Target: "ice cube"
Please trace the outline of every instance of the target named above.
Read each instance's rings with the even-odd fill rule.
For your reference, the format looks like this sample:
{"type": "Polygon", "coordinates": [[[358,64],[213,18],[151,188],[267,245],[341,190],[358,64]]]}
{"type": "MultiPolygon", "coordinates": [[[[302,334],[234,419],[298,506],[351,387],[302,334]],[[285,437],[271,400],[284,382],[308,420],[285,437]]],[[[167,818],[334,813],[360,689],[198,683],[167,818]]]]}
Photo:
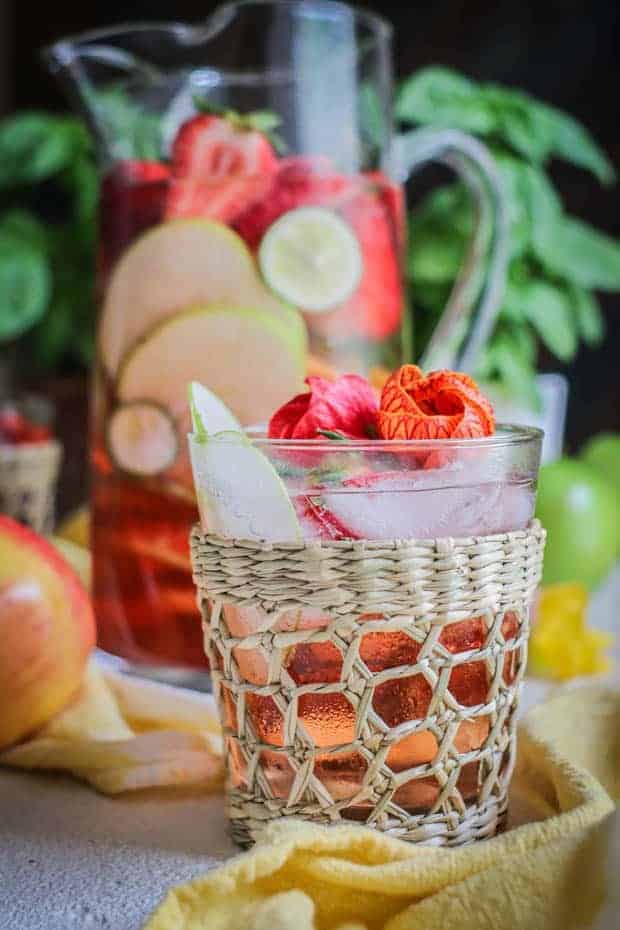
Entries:
{"type": "Polygon", "coordinates": [[[496,480],[474,483],[482,474],[471,473],[471,481],[462,468],[455,467],[447,469],[389,472],[345,481],[337,488],[321,491],[319,503],[349,537],[372,539],[485,535],[521,528],[526,525],[533,512],[533,494],[531,488],[496,480]]]}

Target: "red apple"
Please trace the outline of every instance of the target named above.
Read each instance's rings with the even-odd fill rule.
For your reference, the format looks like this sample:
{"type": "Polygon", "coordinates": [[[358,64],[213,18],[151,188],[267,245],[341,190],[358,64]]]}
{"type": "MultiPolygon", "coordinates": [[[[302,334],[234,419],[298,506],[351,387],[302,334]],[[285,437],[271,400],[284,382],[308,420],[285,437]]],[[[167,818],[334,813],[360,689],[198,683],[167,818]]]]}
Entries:
{"type": "Polygon", "coordinates": [[[96,639],[94,617],[89,596],[73,570],[51,544],[41,537],[7,517],[0,516],[0,748],[4,748],[24,738],[44,724],[67,704],[79,688],[85,665],[96,639]]]}

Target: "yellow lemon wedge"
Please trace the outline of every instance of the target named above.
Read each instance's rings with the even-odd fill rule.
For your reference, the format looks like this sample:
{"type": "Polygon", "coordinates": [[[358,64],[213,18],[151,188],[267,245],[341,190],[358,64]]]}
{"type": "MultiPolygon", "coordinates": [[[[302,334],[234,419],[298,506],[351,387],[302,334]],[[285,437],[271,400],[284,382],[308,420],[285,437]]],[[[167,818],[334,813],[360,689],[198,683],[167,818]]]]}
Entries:
{"type": "Polygon", "coordinates": [[[580,583],[559,583],[545,587],[540,594],[535,622],[530,639],[529,652],[529,672],[534,675],[557,680],[566,680],[578,676],[604,673],[610,668],[610,660],[604,653],[614,641],[614,635],[587,627],[588,592],[580,583]]]}

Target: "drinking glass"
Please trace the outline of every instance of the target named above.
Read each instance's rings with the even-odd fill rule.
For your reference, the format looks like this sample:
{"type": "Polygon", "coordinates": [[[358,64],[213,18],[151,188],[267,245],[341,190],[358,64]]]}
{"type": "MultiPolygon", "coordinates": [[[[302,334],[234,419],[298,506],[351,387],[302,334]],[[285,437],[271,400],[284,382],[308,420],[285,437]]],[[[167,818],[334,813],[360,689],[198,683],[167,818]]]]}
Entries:
{"type": "Polygon", "coordinates": [[[359,820],[412,840],[455,843],[494,833],[504,821],[507,788],[514,758],[514,719],[526,659],[529,612],[540,574],[544,535],[533,519],[542,434],[537,429],[501,426],[493,436],[481,439],[417,441],[274,441],[255,433],[252,442],[276,470],[282,482],[255,487],[238,480],[243,449],[234,438],[221,440],[231,476],[229,489],[218,487],[217,512],[246,520],[245,539],[227,539],[212,532],[213,472],[203,444],[189,437],[202,525],[193,535],[194,572],[203,613],[205,639],[224,728],[233,834],[244,845],[256,837],[264,821],[289,814],[323,822],[359,820]],[[258,512],[272,515],[266,540],[252,535],[258,512]],[[297,539],[292,538],[290,516],[281,505],[284,488],[297,521],[297,539]]]}

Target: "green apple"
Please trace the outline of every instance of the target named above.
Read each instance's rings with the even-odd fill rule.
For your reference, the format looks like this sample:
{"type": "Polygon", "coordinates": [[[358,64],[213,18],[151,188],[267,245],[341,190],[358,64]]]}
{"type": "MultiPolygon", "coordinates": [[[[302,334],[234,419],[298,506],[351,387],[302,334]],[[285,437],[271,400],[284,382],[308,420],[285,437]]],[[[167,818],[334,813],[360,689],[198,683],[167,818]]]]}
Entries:
{"type": "Polygon", "coordinates": [[[542,584],[573,581],[580,582],[589,589],[594,589],[602,582],[612,567],[616,559],[618,526],[620,521],[620,508],[615,490],[596,469],[584,462],[565,458],[542,467],[539,476],[536,514],[548,532],[542,584]]]}
{"type": "Polygon", "coordinates": [[[592,437],[581,452],[581,459],[601,472],[606,479],[615,486],[620,496],[620,433],[604,432],[592,437]]]}

